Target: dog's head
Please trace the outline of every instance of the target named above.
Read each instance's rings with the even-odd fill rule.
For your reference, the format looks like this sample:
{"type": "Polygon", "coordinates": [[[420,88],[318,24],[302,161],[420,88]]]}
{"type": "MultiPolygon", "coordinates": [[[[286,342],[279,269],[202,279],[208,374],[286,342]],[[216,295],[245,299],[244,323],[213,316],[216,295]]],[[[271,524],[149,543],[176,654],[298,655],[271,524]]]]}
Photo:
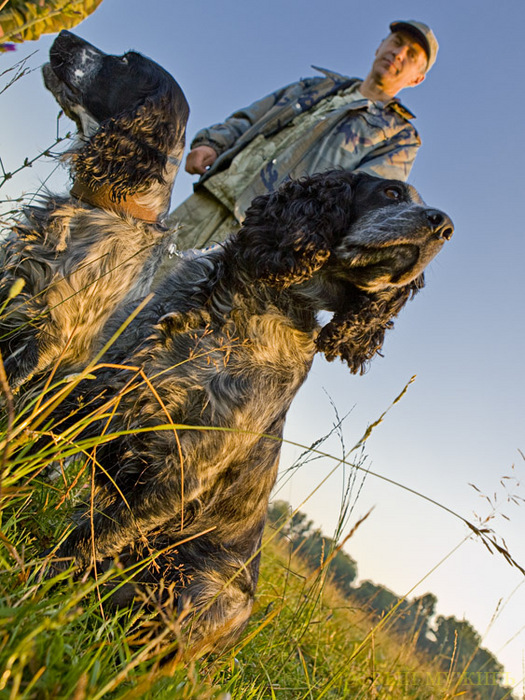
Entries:
{"type": "Polygon", "coordinates": [[[364,371],[366,364],[381,348],[385,331],[393,325],[392,321],[407,300],[424,284],[423,271],[453,233],[453,225],[449,217],[441,211],[427,206],[413,187],[400,181],[382,179],[363,173],[331,171],[300,180],[286,182],[276,193],[257,198],[248,211],[242,228],[238,235],[242,259],[256,277],[280,288],[296,286],[320,307],[334,312],[333,318],[320,332],[316,344],[329,360],[340,357],[346,361],[353,372],[364,371]]]}
{"type": "Polygon", "coordinates": [[[159,65],[138,53],[131,51],[121,56],[108,55],[69,31],[61,31],[50,49],[50,60],[43,68],[44,82],[66,114],[76,122],[83,144],[73,155],[75,174],[89,185],[96,186],[102,183],[110,188],[112,198],[117,201],[129,194],[144,191],[154,182],[165,184],[168,170],[172,181],[174,166],[178,166],[184,147],[185,128],[189,112],[188,104],[178,83],[159,65]]]}

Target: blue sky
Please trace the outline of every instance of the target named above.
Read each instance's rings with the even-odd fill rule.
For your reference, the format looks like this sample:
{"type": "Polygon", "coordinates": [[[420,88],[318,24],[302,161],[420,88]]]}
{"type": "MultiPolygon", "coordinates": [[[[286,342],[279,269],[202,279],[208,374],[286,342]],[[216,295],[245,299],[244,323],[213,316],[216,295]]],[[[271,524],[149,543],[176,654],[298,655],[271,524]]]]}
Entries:
{"type": "MultiPolygon", "coordinates": [[[[189,135],[278,87],[313,73],[311,63],[364,78],[376,49],[393,19],[416,18],[431,24],[441,45],[437,62],[424,83],[399,95],[417,117],[415,123],[424,141],[410,178],[427,202],[450,213],[457,233],[427,271],[427,288],[404,309],[384,347],[384,358],[377,357],[365,377],[351,377],[342,365],[318,358],[290,413],[285,437],[306,445],[329,431],[334,419],[332,401],[341,415],[351,411],[344,428],[344,444],[352,447],[370,423],[382,413],[414,374],[418,377],[366,444],[369,468],[425,494],[470,519],[489,515],[496,494],[496,515],[490,522],[518,561],[525,566],[525,507],[506,502],[502,483],[524,498],[525,462],[518,450],[524,450],[525,371],[523,362],[525,281],[522,271],[525,249],[522,207],[524,184],[523,116],[525,104],[523,87],[525,4],[522,0],[360,1],[267,0],[263,3],[244,0],[192,0],[184,3],[171,0],[105,0],[97,11],[74,31],[108,52],[119,53],[133,47],[158,61],[180,81],[191,106],[189,135]]],[[[467,542],[429,574],[468,534],[463,524],[426,502],[369,475],[355,505],[354,520],[375,505],[373,513],[345,547],[358,563],[360,578],[372,578],[402,595],[427,576],[411,595],[433,591],[438,597],[438,613],[469,619],[484,637],[484,644],[497,655],[517,683],[523,674],[525,589],[522,576],[478,542],[467,542]],[[489,624],[501,599],[499,616],[489,624]]],[[[51,144],[55,133],[57,108],[36,71],[0,96],[1,156],[7,170],[51,144]]],[[[329,535],[336,522],[342,480],[340,469],[301,508],[329,535]]],[[[304,466],[277,494],[298,506],[333,467],[327,459],[304,466]]],[[[0,57],[0,71],[36,50],[29,63],[35,68],[44,62],[53,37],[46,37],[0,57]]],[[[0,191],[0,197],[34,190],[53,168],[49,163],[25,172],[0,191]]],[[[193,178],[181,172],[175,187],[174,205],[191,192],[193,178]]],[[[67,186],[67,175],[61,170],[51,181],[59,191],[67,186]]],[[[286,446],[281,464],[288,465],[299,449],[286,446]]],[[[333,440],[323,448],[340,455],[339,440],[333,440]]]]}

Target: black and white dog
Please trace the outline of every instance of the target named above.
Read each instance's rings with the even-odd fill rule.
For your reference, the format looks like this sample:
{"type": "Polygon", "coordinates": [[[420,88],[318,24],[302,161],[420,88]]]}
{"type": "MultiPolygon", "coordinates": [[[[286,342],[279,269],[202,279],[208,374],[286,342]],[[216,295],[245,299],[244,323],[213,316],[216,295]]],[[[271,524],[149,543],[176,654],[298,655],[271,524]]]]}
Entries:
{"type": "MultiPolygon", "coordinates": [[[[132,582],[120,587],[113,595],[115,604],[131,604],[140,586],[175,616],[184,611],[186,639],[201,653],[233,642],[248,621],[256,589],[261,541],[270,493],[276,474],[286,413],[319,350],[330,360],[340,356],[354,373],[361,372],[382,346],[385,333],[407,300],[423,286],[423,270],[454,232],[449,216],[425,205],[413,187],[400,182],[336,170],[285,184],[275,193],[255,199],[240,231],[212,252],[181,261],[106,354],[103,361],[57,410],[57,425],[71,427],[71,420],[86,419],[85,436],[107,435],[106,441],[96,449],[97,488],[92,509],[78,518],[74,530],[54,554],[82,571],[95,565],[105,570],[116,557],[125,566],[143,567],[132,582]],[[334,312],[331,320],[321,328],[316,315],[322,310],[334,312]]],[[[66,34],[58,38],[45,72],[47,85],[84,128],[94,132],[72,157],[75,176],[90,196],[51,201],[17,229],[17,238],[9,244],[9,285],[18,275],[27,281],[22,294],[10,302],[13,333],[1,347],[12,379],[18,383],[35,372],[34,382],[52,369],[59,379],[82,367],[128,318],[142,292],[146,292],[158,252],[143,249],[163,238],[155,226],[118,207],[131,200],[138,206],[152,207],[148,192],[155,191],[155,218],[161,215],[168,197],[156,195],[169,187],[172,154],[180,155],[186,104],[169,79],[162,76],[163,98],[144,97],[145,88],[121,90],[118,82],[130,63],[145,61],[134,53],[123,58],[105,57],[88,85],[88,93],[101,83],[117,88],[86,95],[74,55],[90,57],[95,50],[66,34]],[[99,183],[110,192],[102,207],[91,195],[99,183]],[[140,130],[148,117],[163,125],[140,130]],[[101,71],[111,70],[111,78],[102,78],[101,71]],[[128,104],[130,94],[141,104],[128,104]],[[31,348],[30,359],[20,359],[31,348]]]]}
{"type": "Polygon", "coordinates": [[[162,221],[169,208],[172,188],[184,149],[186,125],[189,109],[181,88],[167,72],[151,60],[135,52],[119,56],[107,55],[68,31],[62,31],[51,47],[49,63],[43,66],[44,82],[66,114],[76,122],[78,129],[77,143],[66,155],[70,163],[74,183],[69,196],[49,196],[37,207],[28,208],[7,245],[0,291],[0,299],[7,297],[14,281],[20,278],[25,282],[24,290],[10,304],[0,320],[0,348],[11,384],[16,388],[34,374],[48,370],[60,358],[61,368],[71,368],[87,361],[109,315],[124,302],[141,297],[148,291],[151,276],[168,243],[162,221]]]}

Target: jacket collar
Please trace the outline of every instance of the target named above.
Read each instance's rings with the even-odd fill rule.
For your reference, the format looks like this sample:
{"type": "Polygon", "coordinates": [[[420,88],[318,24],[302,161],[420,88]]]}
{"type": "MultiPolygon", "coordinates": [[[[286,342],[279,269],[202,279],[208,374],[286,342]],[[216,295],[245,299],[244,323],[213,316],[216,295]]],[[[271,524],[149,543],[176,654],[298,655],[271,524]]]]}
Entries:
{"type": "MultiPolygon", "coordinates": [[[[399,115],[408,120],[416,118],[416,115],[404,105],[398,98],[394,97],[383,105],[388,106],[399,114],[399,115]]],[[[349,81],[349,77],[334,71],[313,65],[311,67],[315,70],[321,73],[332,80],[337,84],[349,81]]],[[[358,80],[362,83],[362,79],[355,79],[358,80]]]]}

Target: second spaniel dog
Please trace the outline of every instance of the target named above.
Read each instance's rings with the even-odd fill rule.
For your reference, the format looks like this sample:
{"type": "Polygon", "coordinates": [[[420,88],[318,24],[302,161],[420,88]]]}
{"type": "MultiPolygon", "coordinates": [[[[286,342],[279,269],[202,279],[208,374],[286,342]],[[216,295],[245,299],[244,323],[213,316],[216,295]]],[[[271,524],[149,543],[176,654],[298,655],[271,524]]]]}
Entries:
{"type": "MultiPolygon", "coordinates": [[[[256,588],[260,548],[269,497],[276,475],[286,413],[319,350],[330,360],[340,356],[354,373],[361,372],[382,346],[384,334],[406,301],[423,285],[422,271],[452,234],[452,225],[445,213],[426,207],[411,186],[362,174],[331,172],[287,183],[274,194],[255,199],[240,231],[216,250],[180,264],[104,357],[111,367],[101,367],[90,380],[81,384],[64,412],[92,416],[87,435],[110,434],[107,444],[97,447],[98,487],[93,510],[81,517],[56,554],[82,570],[96,563],[105,569],[116,556],[123,565],[142,568],[134,583],[123,586],[113,596],[117,604],[129,604],[141,583],[165,601],[168,589],[176,603],[172,615],[191,610],[188,638],[200,651],[215,649],[234,640],[248,620],[256,588]],[[333,318],[321,329],[316,318],[320,310],[333,311],[333,318]]],[[[104,343],[127,318],[130,308],[117,311],[99,342],[104,343]]]]}
{"type": "Polygon", "coordinates": [[[4,248],[3,270],[0,285],[0,302],[8,302],[14,281],[21,278],[25,288],[7,305],[0,319],[0,348],[12,387],[19,387],[32,376],[51,369],[57,361],[70,371],[88,360],[94,344],[111,311],[128,300],[141,297],[147,292],[153,272],[170,241],[162,222],[169,207],[172,188],[184,147],[189,106],[178,83],[158,64],[134,51],[117,57],[105,53],[69,31],[62,31],[51,46],[49,63],[43,65],[44,82],[66,114],[76,122],[78,133],[76,143],[65,156],[71,167],[74,184],[68,196],[44,196],[38,206],[28,207],[4,248]]]}

